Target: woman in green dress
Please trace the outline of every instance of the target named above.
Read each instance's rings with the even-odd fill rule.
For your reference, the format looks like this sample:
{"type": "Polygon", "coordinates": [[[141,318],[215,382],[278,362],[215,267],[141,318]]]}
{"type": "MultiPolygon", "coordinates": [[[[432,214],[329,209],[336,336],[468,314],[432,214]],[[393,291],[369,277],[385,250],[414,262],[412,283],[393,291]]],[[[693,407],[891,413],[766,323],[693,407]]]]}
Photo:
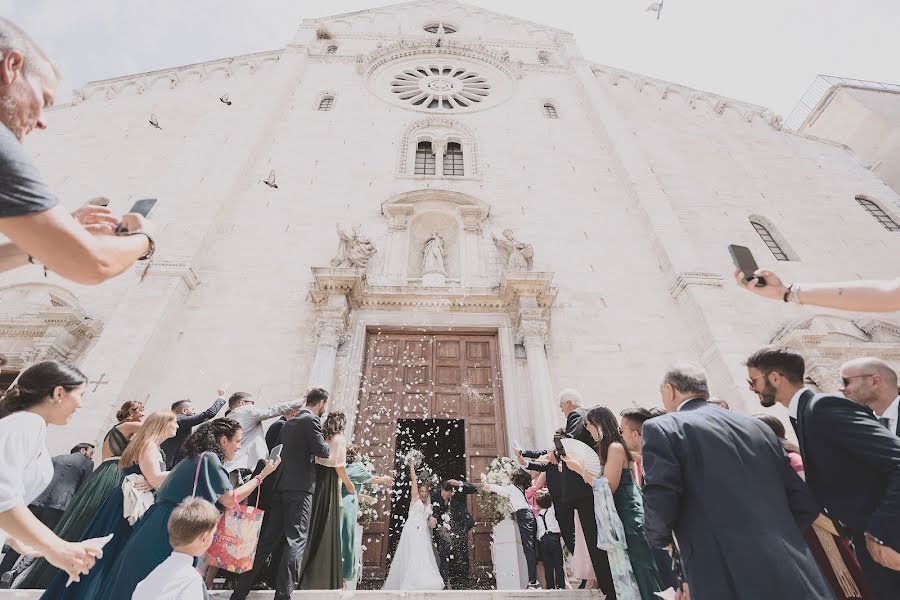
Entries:
{"type": "Polygon", "coordinates": [[[343,433],[346,422],[344,413],[332,412],[325,419],[322,428],[323,435],[330,448],[329,459],[319,459],[316,465],[316,485],[313,497],[307,544],[301,562],[299,576],[299,590],[333,590],[343,588],[340,522],[340,501],[339,478],[353,495],[357,489],[347,475],[346,466],[346,442],[343,433]]]}
{"type": "Polygon", "coordinates": [[[222,463],[233,458],[241,444],[241,426],[234,419],[222,418],[202,424],[185,442],[183,448],[187,457],[170,472],[157,493],[155,502],[135,525],[131,536],[109,570],[98,597],[110,599],[130,599],[136,586],[172,553],[168,538],[167,523],[176,506],[186,498],[197,496],[227,509],[248,497],[253,490],[257,489],[264,478],[274,471],[280,462],[268,462],[260,474],[234,490],[222,463]]]}
{"type": "Polygon", "coordinates": [[[623,526],[628,556],[640,595],[641,600],[654,600],[659,597],[654,593],[663,590],[662,582],[643,529],[644,519],[642,497],[634,481],[631,469],[634,461],[619,431],[619,425],[613,413],[606,407],[594,407],[585,415],[584,424],[598,445],[598,454],[604,469],[598,478],[585,471],[583,465],[572,459],[564,458],[568,467],[582,475],[586,482],[594,487],[595,496],[600,492],[595,484],[601,477],[606,479],[613,496],[616,512],[623,526]]]}
{"type": "Polygon", "coordinates": [[[346,474],[355,487],[357,493],[351,493],[343,483],[341,489],[342,497],[340,515],[342,575],[344,582],[355,582],[357,578],[357,566],[360,558],[357,554],[358,542],[356,535],[356,529],[359,510],[359,502],[362,498],[359,492],[361,486],[368,483],[389,487],[393,486],[394,480],[388,476],[374,476],[359,459],[358,446],[350,445],[346,452],[346,474]]]}
{"type": "MultiPolygon", "coordinates": [[[[108,431],[104,439],[102,450],[102,462],[79,488],[54,530],[57,536],[68,541],[79,541],[101,507],[112,492],[121,486],[123,475],[118,463],[131,438],[140,427],[144,416],[144,403],[135,401],[128,401],[123,404],[116,414],[118,423],[108,431]]],[[[16,587],[22,589],[45,589],[60,570],[43,559],[37,559],[16,587]]]]}

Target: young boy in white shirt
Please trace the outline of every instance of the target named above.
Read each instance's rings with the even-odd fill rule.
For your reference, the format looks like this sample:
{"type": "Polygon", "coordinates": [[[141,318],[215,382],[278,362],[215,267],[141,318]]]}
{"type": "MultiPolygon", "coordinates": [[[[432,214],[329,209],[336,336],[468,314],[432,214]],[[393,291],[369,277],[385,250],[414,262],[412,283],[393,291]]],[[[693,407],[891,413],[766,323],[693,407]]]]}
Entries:
{"type": "Polygon", "coordinates": [[[176,507],[171,516],[168,523],[169,540],[173,550],[172,554],[152,571],[145,579],[138,584],[132,596],[132,600],[204,600],[207,596],[203,579],[194,566],[194,558],[205,554],[212,542],[214,533],[220,517],[220,513],[213,504],[201,498],[192,497],[185,500],[176,507]]]}
{"type": "Polygon", "coordinates": [[[540,546],[541,555],[544,565],[547,589],[565,589],[566,583],[561,542],[560,527],[555,515],[555,511],[550,494],[546,492],[539,492],[534,500],[540,509],[537,520],[537,536],[540,546]]]}

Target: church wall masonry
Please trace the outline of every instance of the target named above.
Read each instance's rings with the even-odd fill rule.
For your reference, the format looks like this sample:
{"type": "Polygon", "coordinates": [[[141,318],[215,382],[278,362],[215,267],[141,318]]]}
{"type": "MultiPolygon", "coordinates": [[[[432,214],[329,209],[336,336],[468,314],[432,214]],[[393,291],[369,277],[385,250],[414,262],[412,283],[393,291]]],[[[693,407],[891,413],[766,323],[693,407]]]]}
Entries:
{"type": "MultiPolygon", "coordinates": [[[[739,360],[787,326],[814,315],[808,309],[755,302],[732,286],[726,244],[747,243],[762,263],[775,263],[747,218],[765,216],[788,241],[800,260],[775,264],[791,279],[890,276],[900,239],[878,230],[852,198],[861,193],[894,200],[891,192],[846,149],[779,130],[779,121],[764,109],[584,61],[571,34],[456,3],[430,1],[303,22],[292,42],[280,50],[89,84],[73,104],[50,112],[50,131],[34,135],[28,146],[53,187],[70,207],[103,193],[121,211],[137,198],[156,195],[160,253],[143,284],[137,271],[93,289],[46,278],[74,294],[85,313],[103,325],[102,333],[84,346],[76,360],[95,377],[108,373],[71,428],[51,439],[56,452],[99,434],[121,401],[146,398],[150,411],[187,397],[204,406],[221,382],[254,393],[263,405],[301,394],[310,383],[332,375],[335,403],[353,412],[366,326],[409,324],[415,327],[490,327],[498,329],[509,438],[537,444],[537,426],[562,424],[552,395],[562,387],[578,387],[589,403],[620,408],[658,403],[658,377],[674,359],[700,360],[711,370],[715,391],[740,408],[754,410],[739,360]],[[459,109],[430,110],[391,90],[397,75],[417,66],[472,70],[490,86],[486,96],[459,109]],[[323,301],[322,282],[332,281],[339,235],[357,226],[375,249],[349,291],[323,301]],[[533,248],[532,271],[545,290],[531,297],[509,283],[508,264],[491,238],[506,229],[533,248]],[[425,131],[441,156],[456,138],[463,145],[464,176],[446,177],[414,174],[417,131],[425,131]],[[423,282],[424,244],[432,229],[441,234],[445,273],[423,282]],[[439,38],[422,30],[430,22],[455,26],[457,32],[439,38]],[[546,379],[533,366],[546,355],[546,379]],[[326,95],[335,99],[329,110],[317,110],[326,95]],[[557,118],[547,118],[545,104],[553,105],[557,118]],[[263,184],[273,170],[277,188],[263,184]]],[[[844,345],[896,344],[889,329],[870,329],[876,336],[853,330],[844,345]]],[[[4,284],[45,280],[36,269],[4,277],[4,284]]],[[[436,79],[424,74],[398,82],[402,91],[436,79]]],[[[437,85],[449,95],[464,84],[458,79],[437,85]]],[[[821,346],[803,342],[813,356],[821,346]]]]}

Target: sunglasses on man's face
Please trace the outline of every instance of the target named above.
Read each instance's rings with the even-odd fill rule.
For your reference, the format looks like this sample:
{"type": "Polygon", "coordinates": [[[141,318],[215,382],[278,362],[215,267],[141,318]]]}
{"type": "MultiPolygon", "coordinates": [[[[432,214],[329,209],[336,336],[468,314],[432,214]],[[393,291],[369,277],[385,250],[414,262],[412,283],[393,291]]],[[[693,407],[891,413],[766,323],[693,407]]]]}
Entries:
{"type": "Polygon", "coordinates": [[[842,386],[846,387],[850,384],[850,380],[857,378],[874,376],[874,374],[862,374],[858,375],[848,376],[841,378],[842,386]]]}

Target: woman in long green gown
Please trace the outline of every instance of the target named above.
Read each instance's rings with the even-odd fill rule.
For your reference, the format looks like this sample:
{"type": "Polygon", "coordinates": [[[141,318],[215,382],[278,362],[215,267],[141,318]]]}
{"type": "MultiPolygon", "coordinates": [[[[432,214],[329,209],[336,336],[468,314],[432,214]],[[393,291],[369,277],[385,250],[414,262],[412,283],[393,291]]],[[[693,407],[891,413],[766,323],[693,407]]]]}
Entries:
{"type": "MultiPolygon", "coordinates": [[[[605,407],[594,407],[585,415],[584,425],[598,444],[598,454],[603,467],[602,473],[597,478],[585,471],[583,465],[568,458],[564,459],[568,467],[581,475],[594,489],[595,498],[600,491],[596,485],[601,478],[605,478],[612,494],[616,512],[623,526],[628,557],[641,600],[655,600],[659,597],[654,593],[663,590],[661,578],[643,529],[644,514],[641,494],[634,481],[631,470],[633,459],[619,432],[619,426],[613,413],[605,407]]],[[[617,597],[624,597],[617,589],[617,597]]]]}
{"type": "Polygon", "coordinates": [[[363,463],[359,461],[358,446],[352,445],[347,448],[346,459],[346,474],[356,489],[356,493],[351,493],[343,483],[341,489],[342,496],[340,514],[342,577],[345,582],[357,581],[357,566],[360,558],[357,554],[358,542],[356,535],[360,496],[359,491],[362,485],[369,483],[391,487],[395,481],[390,476],[374,476],[363,463]]]}
{"type": "Polygon", "coordinates": [[[232,419],[222,418],[202,424],[185,442],[183,447],[187,457],[171,471],[158,491],[155,502],[134,526],[132,535],[109,570],[98,597],[117,600],[131,598],[136,586],[173,552],[168,538],[167,523],[176,506],[186,498],[197,496],[223,507],[228,508],[245,499],[280,463],[268,463],[258,476],[234,490],[222,463],[231,459],[240,447],[242,434],[240,425],[232,419]]]}
{"type": "Polygon", "coordinates": [[[346,442],[343,433],[346,422],[344,413],[333,412],[328,414],[322,426],[323,435],[330,448],[329,458],[319,460],[316,466],[316,485],[313,498],[307,544],[300,564],[299,590],[333,590],[343,588],[340,519],[340,503],[339,478],[352,494],[356,493],[355,486],[346,475],[346,442]]]}
{"type": "MultiPolygon", "coordinates": [[[[144,415],[144,406],[142,402],[129,401],[124,403],[117,413],[118,423],[108,431],[104,439],[102,454],[103,461],[79,488],[54,530],[57,536],[67,541],[79,541],[101,507],[113,491],[121,486],[123,475],[119,465],[120,458],[134,433],[140,428],[144,415]]],[[[37,559],[21,580],[16,587],[22,589],[45,589],[60,570],[43,559],[37,559]]]]}

